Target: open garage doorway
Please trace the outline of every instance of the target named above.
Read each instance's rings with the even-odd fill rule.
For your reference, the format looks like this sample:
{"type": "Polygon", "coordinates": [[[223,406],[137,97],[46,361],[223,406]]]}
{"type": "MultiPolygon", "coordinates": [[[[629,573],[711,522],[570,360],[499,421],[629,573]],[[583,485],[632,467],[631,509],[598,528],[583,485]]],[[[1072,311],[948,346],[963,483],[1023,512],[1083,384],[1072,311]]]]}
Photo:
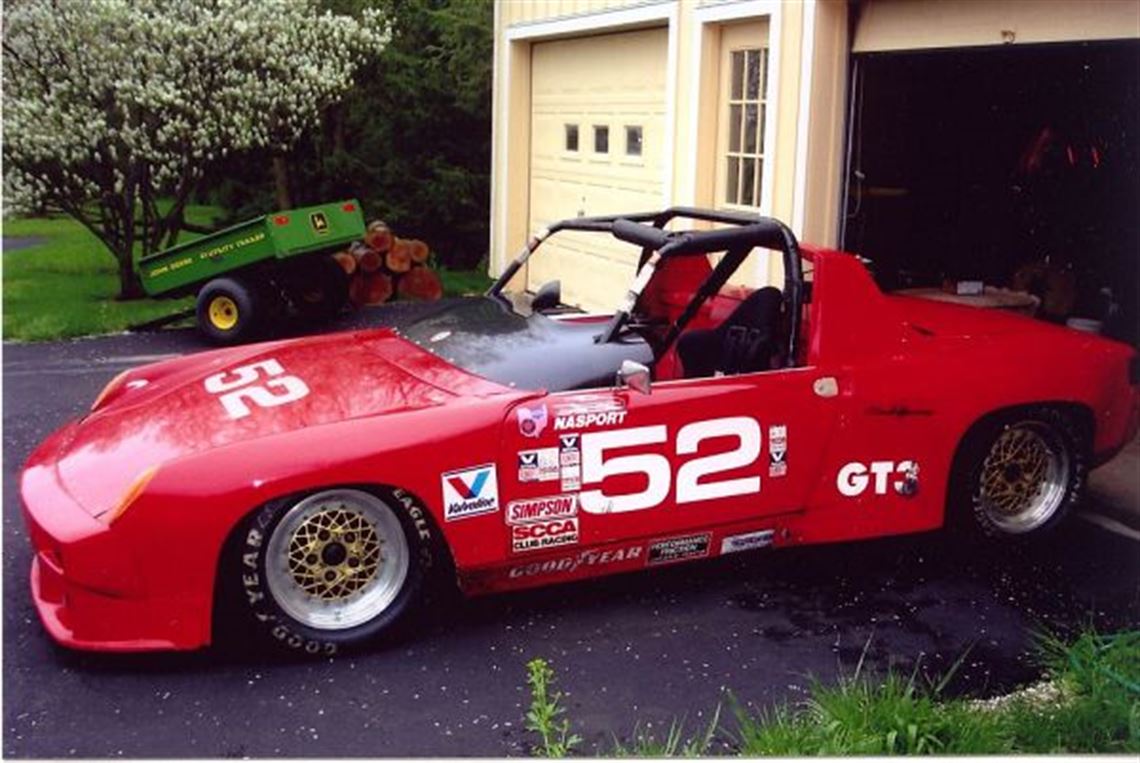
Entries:
{"type": "Polygon", "coordinates": [[[1042,299],[1037,315],[1057,322],[1076,317],[1100,320],[1105,334],[1136,343],[1140,336],[1140,166],[1140,40],[859,54],[854,58],[848,190],[842,246],[871,259],[876,278],[885,289],[939,287],[953,281],[976,280],[994,286],[1027,289],[1042,299]]]}

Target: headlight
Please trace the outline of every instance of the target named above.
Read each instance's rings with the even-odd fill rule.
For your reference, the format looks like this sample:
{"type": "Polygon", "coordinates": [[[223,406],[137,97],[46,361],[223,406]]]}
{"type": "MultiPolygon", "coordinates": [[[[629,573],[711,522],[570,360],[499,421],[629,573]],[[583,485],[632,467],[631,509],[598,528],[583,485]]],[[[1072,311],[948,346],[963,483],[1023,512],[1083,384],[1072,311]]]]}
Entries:
{"type": "Polygon", "coordinates": [[[113,508],[97,517],[100,521],[109,526],[119,519],[131,506],[142,493],[152,479],[157,475],[158,465],[152,465],[141,472],[125,491],[119,501],[113,508]]]}
{"type": "Polygon", "coordinates": [[[103,389],[92,404],[90,410],[93,412],[97,410],[113,395],[121,388],[130,370],[128,369],[115,376],[103,389]]]}

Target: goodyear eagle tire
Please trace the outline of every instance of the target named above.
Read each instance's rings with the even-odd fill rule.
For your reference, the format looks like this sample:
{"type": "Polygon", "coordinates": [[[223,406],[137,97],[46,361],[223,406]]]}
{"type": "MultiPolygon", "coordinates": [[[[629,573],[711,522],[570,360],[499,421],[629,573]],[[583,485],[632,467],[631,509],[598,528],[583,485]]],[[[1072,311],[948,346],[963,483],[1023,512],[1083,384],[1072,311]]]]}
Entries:
{"type": "Polygon", "coordinates": [[[1084,489],[1087,467],[1087,449],[1084,435],[1069,416],[1057,409],[1041,407],[1030,409],[1005,416],[982,430],[974,440],[968,459],[969,470],[966,479],[974,528],[987,537],[1009,539],[1036,536],[1054,529],[1079,502],[1084,489]]]}
{"type": "Polygon", "coordinates": [[[237,576],[249,622],[260,635],[289,650],[316,655],[328,655],[392,634],[415,608],[432,558],[433,532],[425,511],[408,494],[395,490],[380,495],[354,488],[334,488],[267,504],[248,520],[231,575],[237,576]]]}
{"type": "Polygon", "coordinates": [[[217,278],[208,282],[198,293],[196,309],[197,324],[201,332],[214,343],[225,345],[239,343],[253,338],[261,326],[263,301],[257,291],[237,278],[217,278]]]}

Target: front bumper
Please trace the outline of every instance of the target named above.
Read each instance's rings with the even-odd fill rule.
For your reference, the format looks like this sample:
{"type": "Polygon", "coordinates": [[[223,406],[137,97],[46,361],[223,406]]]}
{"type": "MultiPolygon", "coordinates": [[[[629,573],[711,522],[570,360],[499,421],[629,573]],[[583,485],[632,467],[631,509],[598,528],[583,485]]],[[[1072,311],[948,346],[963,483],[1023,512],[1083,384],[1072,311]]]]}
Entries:
{"type": "Polygon", "coordinates": [[[144,579],[139,573],[129,544],[122,534],[93,518],[61,485],[50,454],[54,445],[64,439],[66,429],[52,436],[34,453],[22,475],[20,488],[23,514],[35,554],[31,566],[31,595],[40,619],[52,638],[62,645],[74,649],[120,652],[196,648],[204,643],[198,628],[189,628],[185,602],[177,597],[164,597],[147,590],[144,579]]]}

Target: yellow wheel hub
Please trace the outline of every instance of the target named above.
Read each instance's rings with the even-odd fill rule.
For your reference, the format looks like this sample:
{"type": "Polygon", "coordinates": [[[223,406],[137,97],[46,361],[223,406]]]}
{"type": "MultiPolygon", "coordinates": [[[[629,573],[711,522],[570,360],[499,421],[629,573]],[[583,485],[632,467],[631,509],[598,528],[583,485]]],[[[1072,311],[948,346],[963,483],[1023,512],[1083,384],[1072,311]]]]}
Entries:
{"type": "Polygon", "coordinates": [[[381,540],[371,522],[361,513],[343,504],[328,507],[309,517],[294,531],[288,546],[288,567],[296,584],[310,596],[325,601],[333,601],[352,596],[363,588],[375,578],[382,563],[381,540]]]}
{"type": "Polygon", "coordinates": [[[239,317],[239,311],[236,302],[228,296],[220,295],[211,299],[208,308],[208,316],[212,325],[219,330],[225,331],[233,329],[237,325],[239,317]]]}
{"type": "Polygon", "coordinates": [[[1025,429],[1014,428],[1008,430],[997,440],[984,464],[981,481],[984,495],[997,511],[1009,515],[1016,515],[1030,508],[1038,496],[1048,477],[1051,453],[1045,441],[1035,432],[1025,429]]]}

